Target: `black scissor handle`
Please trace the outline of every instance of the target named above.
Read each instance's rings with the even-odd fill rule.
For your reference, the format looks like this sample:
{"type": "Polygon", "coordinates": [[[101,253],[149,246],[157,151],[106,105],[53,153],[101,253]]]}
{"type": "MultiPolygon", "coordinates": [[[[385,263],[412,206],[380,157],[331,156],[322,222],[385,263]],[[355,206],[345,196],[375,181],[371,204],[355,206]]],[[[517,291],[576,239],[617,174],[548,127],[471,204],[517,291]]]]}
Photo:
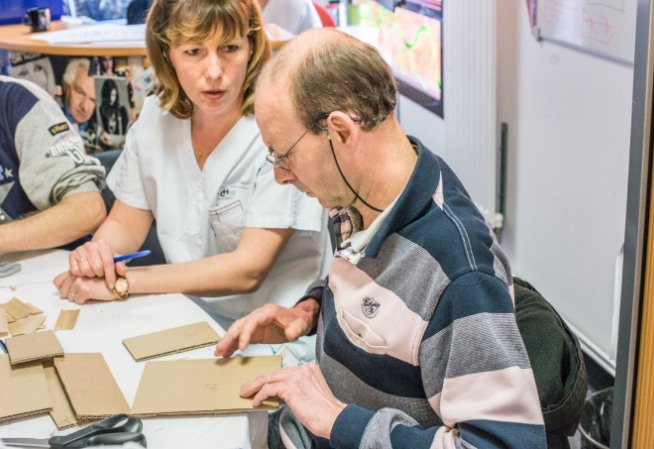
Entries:
{"type": "Polygon", "coordinates": [[[76,432],[63,436],[55,436],[50,438],[48,442],[52,448],[80,447],[84,447],[86,444],[77,445],[73,446],[73,444],[81,440],[85,440],[98,435],[116,433],[140,433],[142,429],[142,423],[140,419],[126,414],[118,414],[107,418],[90,426],[84,428],[76,432]]]}
{"type": "MultiPolygon", "coordinates": [[[[85,441],[85,446],[79,446],[82,447],[112,445],[121,445],[128,442],[135,442],[146,448],[147,448],[147,442],[145,437],[142,433],[124,432],[114,433],[100,434],[83,441],[85,441]]],[[[76,446],[67,446],[71,448],[76,446]]]]}

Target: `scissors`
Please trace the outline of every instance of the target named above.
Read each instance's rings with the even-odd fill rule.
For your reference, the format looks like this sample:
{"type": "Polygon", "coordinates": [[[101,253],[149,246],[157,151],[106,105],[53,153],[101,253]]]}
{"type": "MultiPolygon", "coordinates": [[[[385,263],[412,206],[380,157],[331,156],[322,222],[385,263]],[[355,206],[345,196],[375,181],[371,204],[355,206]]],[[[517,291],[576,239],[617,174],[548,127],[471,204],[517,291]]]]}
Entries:
{"type": "Polygon", "coordinates": [[[141,433],[142,427],[142,421],[138,418],[125,414],[117,414],[75,432],[64,436],[55,436],[49,439],[21,438],[4,438],[0,439],[7,446],[50,448],[60,449],[67,448],[78,448],[105,445],[121,445],[127,442],[136,442],[147,448],[146,437],[141,433]]]}

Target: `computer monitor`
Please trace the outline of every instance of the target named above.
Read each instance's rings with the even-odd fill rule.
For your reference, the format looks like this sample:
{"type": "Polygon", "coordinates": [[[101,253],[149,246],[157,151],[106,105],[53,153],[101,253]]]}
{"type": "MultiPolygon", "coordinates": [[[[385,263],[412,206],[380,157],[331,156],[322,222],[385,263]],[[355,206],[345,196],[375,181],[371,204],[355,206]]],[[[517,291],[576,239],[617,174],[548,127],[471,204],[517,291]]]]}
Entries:
{"type": "Polygon", "coordinates": [[[377,48],[392,69],[398,82],[400,93],[442,117],[443,113],[443,96],[442,33],[443,25],[442,0],[410,0],[398,4],[391,0],[379,0],[364,3],[361,16],[362,24],[375,27],[378,31],[377,48]],[[397,6],[392,10],[386,6],[397,6]]]}

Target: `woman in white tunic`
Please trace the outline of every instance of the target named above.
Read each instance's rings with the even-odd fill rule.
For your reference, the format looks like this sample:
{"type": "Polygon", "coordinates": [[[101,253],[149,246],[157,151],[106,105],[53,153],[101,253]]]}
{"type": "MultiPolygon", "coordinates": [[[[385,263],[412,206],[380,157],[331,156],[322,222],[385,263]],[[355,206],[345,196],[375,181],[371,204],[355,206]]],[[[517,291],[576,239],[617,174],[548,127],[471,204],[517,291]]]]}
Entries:
{"type": "Polygon", "coordinates": [[[128,132],[125,148],[106,181],[117,199],[107,219],[90,242],[72,252],[69,259],[70,270],[54,279],[61,296],[80,304],[90,299],[102,300],[125,299],[128,294],[168,293],[179,292],[202,297],[200,301],[224,327],[269,301],[290,307],[303,295],[307,286],[321,276],[327,259],[326,216],[321,206],[292,187],[275,184],[272,166],[265,159],[267,151],[253,116],[253,86],[257,75],[270,54],[256,0],[154,0],[147,21],[147,49],[159,81],[158,95],[148,98],[137,121],[128,132]],[[168,264],[126,269],[111,259],[116,255],[135,252],[143,243],[154,218],[157,222],[157,233],[168,264]]]}

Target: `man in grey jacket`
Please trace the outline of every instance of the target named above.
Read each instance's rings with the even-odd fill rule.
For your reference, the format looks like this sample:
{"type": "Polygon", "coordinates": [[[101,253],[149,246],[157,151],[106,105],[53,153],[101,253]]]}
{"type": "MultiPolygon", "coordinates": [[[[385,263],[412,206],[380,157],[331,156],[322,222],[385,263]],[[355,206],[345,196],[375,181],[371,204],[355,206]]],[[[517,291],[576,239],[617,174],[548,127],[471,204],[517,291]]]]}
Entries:
{"type": "Polygon", "coordinates": [[[0,253],[58,247],[73,243],[95,231],[106,217],[106,209],[100,193],[105,171],[97,160],[86,155],[82,139],[72,128],[59,107],[49,94],[33,83],[8,77],[0,76],[0,253]]]}

